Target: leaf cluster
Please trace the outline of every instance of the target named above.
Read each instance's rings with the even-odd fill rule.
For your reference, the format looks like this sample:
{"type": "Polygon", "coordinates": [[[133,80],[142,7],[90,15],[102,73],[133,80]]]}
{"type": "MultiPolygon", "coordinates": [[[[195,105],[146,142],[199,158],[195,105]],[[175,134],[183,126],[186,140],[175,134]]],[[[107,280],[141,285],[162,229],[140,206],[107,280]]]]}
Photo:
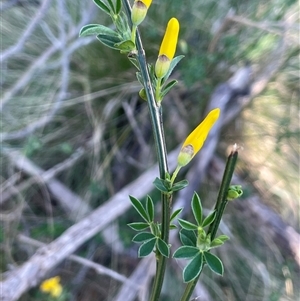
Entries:
{"type": "Polygon", "coordinates": [[[157,177],[154,181],[153,183],[156,188],[163,193],[168,194],[172,194],[173,192],[181,190],[188,186],[188,182],[187,180],[183,180],[173,184],[172,183],[168,177],[164,180],[157,177]]]}
{"type": "Polygon", "coordinates": [[[213,272],[219,275],[223,275],[224,268],[220,259],[215,255],[210,253],[210,249],[215,248],[223,244],[226,240],[230,239],[225,235],[221,235],[211,241],[210,233],[207,234],[204,228],[210,225],[214,222],[217,213],[214,211],[203,219],[203,211],[201,201],[197,193],[195,192],[192,199],[191,205],[196,224],[190,222],[182,219],[177,219],[182,229],[180,232],[180,239],[183,246],[179,247],[174,253],[172,257],[180,259],[191,259],[183,271],[183,278],[184,282],[189,282],[195,279],[201,272],[204,264],[206,263],[213,272]]]}
{"type": "Polygon", "coordinates": [[[131,40],[131,32],[126,14],[121,10],[122,6],[121,0],[116,0],[115,6],[111,0],[107,0],[107,3],[102,0],[93,0],[96,5],[103,11],[109,15],[112,19],[115,25],[115,30],[100,24],[89,24],[82,27],[80,31],[79,36],[83,37],[85,36],[96,35],[97,39],[102,43],[108,47],[117,50],[121,51],[123,53],[127,53],[131,51],[135,48],[135,44],[131,40]]]}
{"type": "MultiPolygon", "coordinates": [[[[138,256],[143,257],[147,256],[153,251],[157,251],[165,257],[169,257],[170,251],[170,247],[165,241],[161,239],[161,235],[160,224],[154,222],[154,206],[153,201],[150,196],[147,196],[146,205],[144,208],[143,204],[136,198],[130,195],[130,200],[132,205],[142,218],[143,218],[144,222],[136,222],[128,224],[129,227],[136,231],[142,231],[133,237],[132,241],[136,243],[142,243],[138,251],[138,256]],[[150,232],[145,232],[146,228],[150,230],[150,232]]],[[[180,212],[176,213],[179,214],[180,212]]]]}

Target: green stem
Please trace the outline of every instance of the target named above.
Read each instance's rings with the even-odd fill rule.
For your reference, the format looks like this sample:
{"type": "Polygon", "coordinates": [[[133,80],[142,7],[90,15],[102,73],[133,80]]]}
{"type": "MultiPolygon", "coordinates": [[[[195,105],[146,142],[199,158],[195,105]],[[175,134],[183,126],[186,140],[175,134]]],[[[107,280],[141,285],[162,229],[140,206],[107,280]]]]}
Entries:
{"type": "Polygon", "coordinates": [[[213,240],[214,239],[220,224],[223,213],[228,202],[227,197],[228,191],[235,167],[237,161],[238,153],[236,149],[234,149],[230,154],[227,159],[227,160],[219,192],[216,204],[214,209],[217,213],[216,217],[214,221],[210,226],[207,233],[212,235],[211,236],[211,240],[213,240]]]}
{"type": "MultiPolygon", "coordinates": [[[[158,159],[159,171],[161,179],[166,179],[166,175],[168,171],[167,155],[162,120],[161,107],[157,105],[154,94],[146,61],[145,53],[143,47],[138,30],[137,29],[135,42],[137,50],[137,56],[140,67],[140,71],[143,79],[150,115],[158,159]]],[[[157,268],[150,300],[153,301],[158,301],[161,292],[165,271],[167,259],[159,253],[157,255],[157,268]]],[[[162,210],[161,233],[161,237],[168,245],[169,235],[170,214],[171,208],[171,196],[169,195],[161,194],[162,210]]],[[[131,8],[128,0],[123,0],[124,7],[129,21],[131,20],[131,8]]]]}
{"type": "Polygon", "coordinates": [[[132,25],[131,38],[132,41],[135,45],[136,36],[137,26],[136,25],[132,25]]]}
{"type": "Polygon", "coordinates": [[[161,80],[163,79],[159,78],[158,77],[157,82],[155,93],[155,97],[158,105],[159,104],[161,103],[160,95],[161,85],[161,80]]]}
{"type": "Polygon", "coordinates": [[[178,165],[173,173],[173,174],[170,181],[171,182],[171,186],[173,186],[173,184],[177,176],[177,175],[181,168],[182,167],[178,165]]]}
{"type": "MultiPolygon", "coordinates": [[[[210,226],[206,234],[211,234],[211,239],[212,241],[215,237],[221,221],[221,219],[227,204],[228,203],[227,196],[228,191],[235,167],[237,161],[238,153],[235,147],[231,152],[227,159],[227,160],[222,180],[218,195],[217,201],[215,205],[214,209],[217,213],[216,217],[214,221],[210,226]]],[[[184,292],[180,300],[181,301],[189,301],[203,269],[203,267],[199,274],[192,282],[188,283],[184,292]]]]}

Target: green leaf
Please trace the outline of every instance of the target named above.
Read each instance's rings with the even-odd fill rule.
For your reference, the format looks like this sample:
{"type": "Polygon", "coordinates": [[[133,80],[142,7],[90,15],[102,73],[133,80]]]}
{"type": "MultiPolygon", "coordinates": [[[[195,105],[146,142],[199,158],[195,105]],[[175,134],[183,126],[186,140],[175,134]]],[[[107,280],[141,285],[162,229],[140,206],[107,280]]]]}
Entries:
{"type": "Polygon", "coordinates": [[[224,244],[225,243],[221,240],[217,238],[215,238],[210,244],[210,248],[215,248],[220,246],[224,244]]]}
{"type": "Polygon", "coordinates": [[[119,38],[107,35],[100,35],[102,34],[98,35],[97,36],[96,38],[102,43],[110,48],[117,50],[120,50],[114,46],[116,43],[120,42],[120,39],[119,38]]]}
{"type": "Polygon", "coordinates": [[[111,15],[110,9],[100,0],[93,0],[93,1],[98,7],[109,15],[111,15]]]}
{"type": "Polygon", "coordinates": [[[199,249],[195,247],[191,246],[183,246],[181,247],[180,247],[174,252],[173,257],[176,258],[190,258],[194,257],[199,253],[199,249]]]}
{"type": "Polygon", "coordinates": [[[154,205],[152,200],[150,196],[147,196],[146,206],[149,218],[150,218],[150,221],[153,221],[154,219],[154,205]]]}
{"type": "Polygon", "coordinates": [[[140,70],[139,64],[136,58],[134,57],[128,56],[128,58],[133,65],[138,69],[136,70],[140,70]]]}
{"type": "Polygon", "coordinates": [[[133,237],[132,241],[136,243],[144,242],[154,238],[156,237],[151,233],[149,232],[142,232],[137,234],[133,237]]]}
{"type": "Polygon", "coordinates": [[[111,0],[107,0],[108,3],[112,11],[115,12],[115,8],[111,0]]]}
{"type": "Polygon", "coordinates": [[[203,228],[211,224],[214,220],[216,216],[216,211],[214,211],[206,217],[203,222],[202,225],[203,228]]]}
{"type": "Polygon", "coordinates": [[[207,264],[212,271],[217,274],[222,276],[224,271],[224,268],[221,260],[216,256],[208,252],[204,252],[204,257],[207,264]]]}
{"type": "Polygon", "coordinates": [[[203,264],[203,256],[202,252],[199,252],[184,269],[183,272],[183,279],[185,283],[189,282],[193,280],[200,274],[203,264]]]}
{"type": "Polygon", "coordinates": [[[158,238],[157,241],[157,248],[159,251],[163,256],[168,258],[169,257],[170,249],[168,245],[160,238],[158,238]]]}
{"type": "Polygon", "coordinates": [[[119,14],[121,10],[122,6],[122,4],[121,0],[116,0],[116,14],[119,14]]]}
{"type": "Polygon", "coordinates": [[[198,228],[198,226],[192,223],[182,219],[178,219],[178,221],[181,227],[187,230],[197,230],[198,228]]]}
{"type": "Polygon", "coordinates": [[[102,35],[106,35],[114,37],[118,37],[118,33],[113,30],[105,26],[98,24],[89,24],[82,27],[79,33],[79,36],[83,37],[86,36],[102,34],[102,35]]]}
{"type": "Polygon", "coordinates": [[[227,235],[221,235],[215,238],[221,240],[224,242],[230,239],[227,235]]]}
{"type": "Polygon", "coordinates": [[[130,40],[125,40],[127,41],[122,41],[118,43],[114,44],[114,48],[115,47],[124,52],[128,52],[132,51],[135,47],[135,44],[130,40]]]}
{"type": "Polygon", "coordinates": [[[170,222],[171,222],[182,212],[183,208],[178,208],[180,209],[175,210],[172,214],[170,218],[170,222]]]}
{"type": "Polygon", "coordinates": [[[188,246],[196,246],[197,240],[197,238],[194,231],[186,230],[187,229],[182,229],[179,234],[180,235],[180,239],[182,244],[188,246]]]}
{"type": "Polygon", "coordinates": [[[176,183],[172,186],[170,190],[174,192],[175,191],[177,191],[181,190],[187,186],[189,185],[187,184],[189,184],[187,180],[183,180],[181,181],[176,183]]]}
{"type": "Polygon", "coordinates": [[[138,257],[143,257],[147,256],[153,251],[156,241],[156,237],[154,237],[154,238],[147,241],[141,245],[138,251],[138,257]]]}
{"type": "Polygon", "coordinates": [[[142,86],[144,85],[143,80],[141,73],[142,72],[136,72],[136,75],[137,79],[142,86]]]}
{"type": "Polygon", "coordinates": [[[129,227],[136,231],[140,231],[145,229],[149,227],[149,224],[148,223],[138,222],[133,222],[135,223],[131,223],[127,224],[129,227]]]}
{"type": "Polygon", "coordinates": [[[153,183],[156,188],[160,191],[166,193],[170,192],[169,191],[168,187],[164,186],[166,185],[166,181],[163,180],[157,177],[156,178],[153,183]]]}
{"type": "Polygon", "coordinates": [[[229,240],[229,237],[226,235],[221,235],[217,237],[211,242],[210,247],[210,248],[214,248],[222,245],[228,240],[229,240]]]}
{"type": "Polygon", "coordinates": [[[179,82],[176,80],[171,80],[169,83],[164,86],[161,92],[161,99],[163,99],[168,92],[173,88],[171,87],[173,87],[179,82]]]}
{"type": "Polygon", "coordinates": [[[147,222],[151,222],[151,220],[150,220],[148,215],[142,204],[139,200],[132,196],[129,196],[131,202],[133,206],[143,219],[147,222]]]}
{"type": "Polygon", "coordinates": [[[231,185],[228,190],[227,195],[227,200],[230,201],[235,200],[237,198],[241,197],[243,194],[242,186],[240,185],[231,185]]]}
{"type": "Polygon", "coordinates": [[[121,12],[117,17],[115,21],[115,24],[118,31],[122,34],[123,40],[129,40],[131,37],[131,31],[128,24],[127,17],[125,13],[121,11],[121,12]]]}
{"type": "Polygon", "coordinates": [[[202,206],[201,201],[199,196],[195,191],[192,200],[192,205],[191,203],[193,214],[198,225],[201,226],[202,220],[202,206]]]}
{"type": "Polygon", "coordinates": [[[181,56],[178,56],[174,58],[173,59],[170,65],[170,67],[167,73],[164,77],[162,83],[162,84],[166,82],[171,74],[173,70],[176,66],[181,60],[181,59],[185,57],[183,55],[179,55],[181,56]]]}
{"type": "Polygon", "coordinates": [[[177,226],[173,224],[170,224],[170,230],[178,229],[177,228],[177,226]]]}

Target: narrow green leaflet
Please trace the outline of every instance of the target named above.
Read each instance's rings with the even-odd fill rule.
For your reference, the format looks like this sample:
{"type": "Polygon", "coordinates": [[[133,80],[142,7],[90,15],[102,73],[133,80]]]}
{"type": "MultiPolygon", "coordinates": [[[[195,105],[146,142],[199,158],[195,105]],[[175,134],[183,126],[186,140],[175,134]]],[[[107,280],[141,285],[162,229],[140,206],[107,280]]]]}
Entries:
{"type": "Polygon", "coordinates": [[[108,3],[112,11],[115,13],[115,8],[112,2],[112,0],[107,0],[108,3]]]}
{"type": "Polygon", "coordinates": [[[118,43],[114,44],[114,48],[115,47],[124,52],[128,52],[132,51],[135,47],[135,44],[130,40],[125,40],[127,41],[122,41],[118,43]]]}
{"type": "Polygon", "coordinates": [[[200,198],[196,192],[195,191],[192,200],[192,208],[193,214],[198,225],[200,226],[202,223],[202,206],[200,198]]]}
{"type": "Polygon", "coordinates": [[[176,258],[190,258],[194,257],[199,253],[199,249],[195,247],[191,246],[183,246],[181,247],[180,247],[174,252],[173,257],[176,258]]]}
{"type": "Polygon", "coordinates": [[[147,241],[141,245],[138,251],[138,257],[143,257],[147,256],[153,251],[156,241],[156,237],[154,237],[154,238],[147,241]]]}
{"type": "Polygon", "coordinates": [[[153,221],[154,219],[154,205],[152,200],[150,196],[147,196],[146,207],[150,221],[153,221]]]}
{"type": "Polygon", "coordinates": [[[224,268],[221,260],[216,256],[208,252],[204,252],[204,257],[207,264],[212,271],[217,274],[222,276],[224,271],[224,268]]]}
{"type": "Polygon", "coordinates": [[[98,24],[89,24],[82,27],[79,33],[79,36],[83,37],[85,36],[96,35],[100,34],[110,36],[117,38],[118,38],[118,33],[108,27],[98,24]]]}
{"type": "Polygon", "coordinates": [[[142,72],[136,72],[136,75],[137,79],[142,86],[144,85],[143,80],[141,73],[142,72]]]}
{"type": "Polygon", "coordinates": [[[215,238],[221,240],[224,242],[230,239],[227,235],[221,235],[215,238]]]}
{"type": "Polygon", "coordinates": [[[134,230],[137,231],[139,231],[147,229],[149,226],[149,224],[147,223],[139,222],[135,222],[133,223],[129,223],[128,226],[134,230]]]}
{"type": "Polygon", "coordinates": [[[171,222],[182,212],[183,208],[178,208],[180,209],[175,210],[172,214],[170,218],[170,222],[171,222]]]}
{"type": "Polygon", "coordinates": [[[121,0],[116,0],[116,14],[119,14],[121,10],[122,6],[122,4],[121,0]]]}
{"type": "Polygon", "coordinates": [[[97,39],[102,43],[110,48],[117,50],[119,50],[120,49],[114,46],[115,44],[120,42],[120,39],[116,37],[111,37],[113,36],[99,34],[98,36],[97,34],[97,39]]]}
{"type": "Polygon", "coordinates": [[[166,182],[163,180],[157,177],[156,178],[153,183],[156,188],[160,191],[166,193],[170,192],[169,191],[169,189],[170,188],[166,187],[166,182]]]}
{"type": "Polygon", "coordinates": [[[203,265],[203,255],[201,252],[193,258],[188,265],[184,268],[183,273],[183,279],[185,283],[189,282],[195,279],[200,273],[202,269],[203,265]]]}
{"type": "Polygon", "coordinates": [[[94,3],[102,10],[109,15],[111,15],[110,9],[100,0],[93,0],[94,3]]]}
{"type": "Polygon", "coordinates": [[[220,246],[224,244],[225,243],[221,240],[217,238],[216,238],[211,242],[210,247],[211,248],[215,248],[220,246]]]}
{"type": "Polygon", "coordinates": [[[168,258],[169,256],[170,250],[168,245],[160,238],[158,238],[157,241],[157,248],[162,255],[168,258]]]}
{"type": "Polygon", "coordinates": [[[137,234],[133,237],[132,241],[136,243],[144,242],[154,238],[156,237],[151,233],[149,232],[142,232],[137,234]]]}
{"type": "Polygon", "coordinates": [[[167,73],[164,77],[162,83],[162,84],[166,82],[174,69],[179,62],[184,58],[184,55],[180,55],[174,58],[173,59],[170,65],[170,67],[167,73]]]}
{"type": "Polygon", "coordinates": [[[197,242],[197,238],[195,233],[194,231],[190,231],[185,229],[182,229],[179,234],[181,243],[186,246],[196,246],[197,242]]]}
{"type": "Polygon", "coordinates": [[[139,64],[136,58],[134,57],[132,57],[128,56],[128,58],[133,65],[138,69],[136,70],[140,70],[139,64]]]}
{"type": "Polygon", "coordinates": [[[197,230],[198,228],[198,226],[192,223],[182,219],[178,219],[178,221],[181,227],[187,230],[197,230]]]}
{"type": "Polygon", "coordinates": [[[171,87],[173,87],[179,82],[176,80],[172,80],[167,84],[165,84],[167,85],[163,87],[161,94],[161,99],[163,99],[166,94],[173,88],[171,87]]]}
{"type": "Polygon", "coordinates": [[[174,184],[173,185],[170,189],[170,190],[174,192],[174,191],[178,191],[186,187],[187,185],[188,187],[188,182],[187,180],[183,180],[174,184]]]}
{"type": "Polygon", "coordinates": [[[142,204],[139,200],[132,196],[129,196],[131,202],[133,206],[143,219],[147,222],[151,222],[151,220],[150,220],[148,215],[142,204]]]}
{"type": "Polygon", "coordinates": [[[213,212],[206,217],[203,222],[202,225],[203,228],[211,224],[214,220],[216,216],[216,211],[213,212]]]}

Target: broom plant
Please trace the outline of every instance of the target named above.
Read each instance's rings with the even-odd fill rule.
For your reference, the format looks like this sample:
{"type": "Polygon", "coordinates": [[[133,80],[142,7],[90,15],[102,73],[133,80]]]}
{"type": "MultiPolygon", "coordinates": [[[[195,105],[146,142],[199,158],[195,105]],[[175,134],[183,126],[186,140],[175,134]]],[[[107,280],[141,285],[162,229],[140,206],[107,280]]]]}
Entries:
{"type": "Polygon", "coordinates": [[[212,212],[205,217],[203,215],[202,205],[199,195],[195,192],[191,201],[191,206],[195,222],[179,218],[182,208],[172,211],[173,196],[176,191],[183,189],[188,185],[187,179],[175,182],[180,169],[190,163],[194,157],[201,149],[211,129],[218,120],[221,113],[219,108],[212,109],[205,118],[185,140],[178,155],[177,166],[173,174],[169,170],[167,157],[162,114],[163,99],[170,90],[177,84],[177,80],[169,80],[171,73],[183,57],[182,55],[174,57],[176,50],[180,27],[179,21],[174,17],[169,20],[159,51],[158,57],[154,65],[146,60],[145,51],[138,28],[143,23],[152,4],[152,0],[137,0],[131,6],[128,0],[93,0],[97,7],[110,16],[114,24],[114,28],[107,27],[100,24],[88,24],[81,29],[80,36],[95,35],[98,40],[111,49],[120,51],[121,54],[125,54],[137,70],[136,75],[141,87],[139,94],[144,100],[149,109],[159,169],[159,175],[154,179],[153,184],[160,193],[161,210],[162,214],[160,220],[156,215],[154,202],[148,195],[145,204],[133,196],[129,196],[132,205],[142,219],[128,225],[134,230],[138,232],[133,238],[133,243],[139,243],[138,257],[144,257],[154,253],[156,257],[156,272],[149,301],[159,301],[165,274],[167,260],[171,257],[169,238],[169,231],[176,228],[175,222],[176,218],[180,227],[179,235],[182,245],[171,256],[177,259],[185,258],[190,260],[183,271],[183,282],[186,283],[186,288],[179,301],[189,301],[203,269],[207,265],[209,269],[218,275],[223,275],[224,268],[221,259],[211,253],[211,249],[219,247],[224,244],[229,237],[225,235],[216,236],[221,219],[228,201],[234,200],[242,195],[242,188],[238,185],[230,185],[238,155],[238,147],[234,145],[228,158],[216,203],[212,212]]]}

